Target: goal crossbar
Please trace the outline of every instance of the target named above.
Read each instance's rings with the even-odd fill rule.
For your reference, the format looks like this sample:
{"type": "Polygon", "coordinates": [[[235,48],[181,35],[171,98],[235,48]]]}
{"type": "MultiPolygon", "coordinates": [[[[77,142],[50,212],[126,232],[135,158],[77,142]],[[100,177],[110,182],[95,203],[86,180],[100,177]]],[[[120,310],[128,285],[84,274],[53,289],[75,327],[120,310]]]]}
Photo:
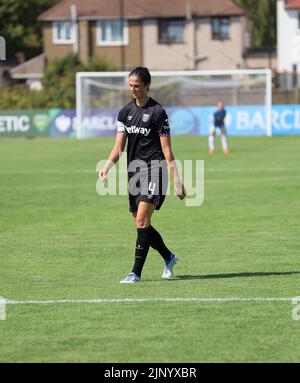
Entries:
{"type": "MultiPolygon", "coordinates": [[[[258,76],[262,76],[258,80],[264,83],[263,100],[258,102],[265,107],[265,129],[266,135],[270,137],[272,134],[271,115],[272,111],[272,71],[269,69],[235,69],[231,70],[210,70],[188,71],[151,71],[152,79],[160,78],[160,84],[156,85],[154,80],[152,85],[152,89],[165,86],[170,86],[175,83],[184,82],[185,78],[188,86],[200,89],[204,88],[206,83],[209,83],[212,89],[219,85],[225,87],[238,88],[240,84],[238,80],[246,76],[250,76],[254,79],[258,76]],[[190,83],[188,79],[192,79],[190,83]],[[214,80],[207,80],[209,78],[214,80]],[[204,80],[199,80],[201,78],[204,80]]],[[[77,137],[81,138],[85,136],[83,127],[82,127],[84,104],[88,104],[87,99],[91,96],[83,92],[83,81],[86,81],[86,87],[102,87],[104,93],[110,91],[124,91],[125,93],[128,88],[127,81],[129,71],[117,71],[115,72],[78,72],[76,75],[76,121],[77,137]],[[113,82],[116,78],[124,79],[124,83],[115,85],[113,82]],[[102,78],[103,82],[100,82],[102,78]]]]}

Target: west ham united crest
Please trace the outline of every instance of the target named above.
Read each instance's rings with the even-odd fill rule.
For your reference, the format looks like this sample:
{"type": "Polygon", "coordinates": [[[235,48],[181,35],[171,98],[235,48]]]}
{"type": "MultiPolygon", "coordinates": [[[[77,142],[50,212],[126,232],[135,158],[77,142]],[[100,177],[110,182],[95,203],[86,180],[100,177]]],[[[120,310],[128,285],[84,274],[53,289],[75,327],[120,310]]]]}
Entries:
{"type": "Polygon", "coordinates": [[[149,119],[149,114],[143,114],[142,119],[143,122],[147,122],[149,119]]]}

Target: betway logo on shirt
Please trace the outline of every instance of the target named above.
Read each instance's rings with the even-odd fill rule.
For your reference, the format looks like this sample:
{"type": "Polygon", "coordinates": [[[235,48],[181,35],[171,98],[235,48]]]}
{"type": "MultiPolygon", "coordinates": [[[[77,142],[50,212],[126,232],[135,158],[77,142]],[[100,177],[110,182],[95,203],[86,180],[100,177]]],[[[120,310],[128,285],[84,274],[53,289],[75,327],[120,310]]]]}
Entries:
{"type": "Polygon", "coordinates": [[[152,129],[149,129],[141,127],[134,126],[128,127],[126,125],[126,129],[128,133],[140,133],[146,136],[148,136],[151,130],[152,129]]]}

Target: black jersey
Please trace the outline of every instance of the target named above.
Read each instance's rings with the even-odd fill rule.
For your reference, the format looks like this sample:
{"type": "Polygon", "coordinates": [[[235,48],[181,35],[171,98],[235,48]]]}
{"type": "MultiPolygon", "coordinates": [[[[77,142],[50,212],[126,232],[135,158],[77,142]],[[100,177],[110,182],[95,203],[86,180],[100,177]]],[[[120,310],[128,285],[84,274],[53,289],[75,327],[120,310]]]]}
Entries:
{"type": "Polygon", "coordinates": [[[127,160],[128,164],[134,160],[140,160],[144,161],[148,164],[150,164],[152,160],[161,160],[165,159],[160,142],[160,136],[170,136],[170,131],[167,114],[161,105],[150,97],[148,101],[143,107],[138,107],[134,100],[120,110],[117,120],[117,131],[120,132],[126,131],[128,139],[127,150],[127,160]]]}

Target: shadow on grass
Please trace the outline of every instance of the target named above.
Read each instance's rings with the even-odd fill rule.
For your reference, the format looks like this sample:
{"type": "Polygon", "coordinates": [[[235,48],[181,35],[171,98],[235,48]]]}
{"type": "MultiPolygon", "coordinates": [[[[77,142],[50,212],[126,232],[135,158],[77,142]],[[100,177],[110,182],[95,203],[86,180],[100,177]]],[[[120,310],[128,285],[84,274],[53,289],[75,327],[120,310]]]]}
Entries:
{"type": "Polygon", "coordinates": [[[219,274],[197,275],[179,275],[175,276],[172,280],[181,280],[200,279],[212,279],[233,278],[254,277],[273,276],[288,275],[299,274],[300,274],[300,272],[298,271],[291,271],[289,272],[245,272],[237,273],[219,274]]]}

